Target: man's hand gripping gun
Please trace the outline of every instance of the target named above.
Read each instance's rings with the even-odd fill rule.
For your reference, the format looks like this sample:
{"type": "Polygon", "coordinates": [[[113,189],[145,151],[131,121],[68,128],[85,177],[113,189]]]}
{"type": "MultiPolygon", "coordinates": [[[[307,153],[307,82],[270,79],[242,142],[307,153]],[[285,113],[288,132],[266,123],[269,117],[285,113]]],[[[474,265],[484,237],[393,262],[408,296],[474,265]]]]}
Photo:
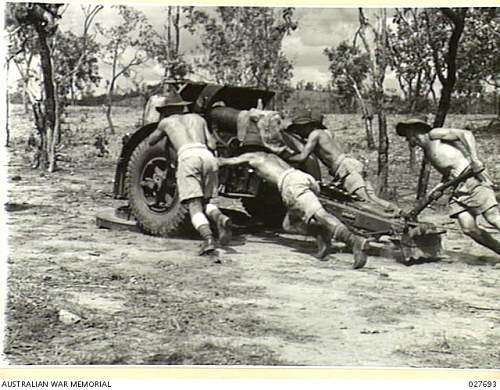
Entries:
{"type": "Polygon", "coordinates": [[[475,172],[470,165],[459,175],[445,182],[440,183],[436,188],[429,193],[422,199],[421,199],[413,209],[407,212],[403,211],[401,214],[402,217],[407,220],[416,220],[418,215],[431,203],[438,199],[442,196],[444,192],[447,188],[454,187],[463,182],[471,177],[478,175],[484,171],[484,167],[479,171],[475,172]]]}

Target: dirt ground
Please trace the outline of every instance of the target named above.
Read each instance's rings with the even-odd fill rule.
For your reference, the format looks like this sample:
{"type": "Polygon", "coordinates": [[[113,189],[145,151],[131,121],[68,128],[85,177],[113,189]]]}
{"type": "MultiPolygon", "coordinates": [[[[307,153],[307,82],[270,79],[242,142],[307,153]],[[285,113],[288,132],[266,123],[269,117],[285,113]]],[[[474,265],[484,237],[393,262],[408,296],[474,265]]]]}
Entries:
{"type": "MultiPolygon", "coordinates": [[[[201,258],[195,255],[200,241],[189,239],[166,239],[133,232],[98,229],[95,222],[98,210],[122,204],[112,198],[112,181],[122,133],[133,130],[137,112],[120,107],[115,114],[120,134],[109,136],[110,156],[97,157],[92,138],[105,126],[104,114],[95,109],[71,109],[72,124],[57,173],[49,174],[30,169],[25,149],[30,119],[15,106],[12,117],[12,145],[9,150],[8,226],[9,242],[5,356],[10,364],[78,364],[314,365],[322,366],[500,368],[500,257],[474,243],[461,234],[440,206],[427,212],[426,218],[443,225],[448,231],[443,241],[449,258],[439,261],[406,266],[379,252],[372,255],[366,267],[360,270],[351,270],[352,255],[339,250],[322,263],[310,255],[316,249],[310,239],[240,224],[231,247],[219,249],[217,257],[201,258]]],[[[393,191],[401,205],[411,204],[416,178],[408,171],[406,146],[393,136],[393,191]]],[[[352,117],[337,118],[335,130],[355,155],[361,153],[360,119],[352,117]]],[[[479,148],[498,183],[499,135],[478,135],[479,148]]],[[[220,200],[235,218],[243,220],[239,203],[220,200]]],[[[370,153],[366,158],[376,162],[376,154],[370,153]]],[[[455,122],[464,124],[465,119],[457,117],[455,122]]]]}

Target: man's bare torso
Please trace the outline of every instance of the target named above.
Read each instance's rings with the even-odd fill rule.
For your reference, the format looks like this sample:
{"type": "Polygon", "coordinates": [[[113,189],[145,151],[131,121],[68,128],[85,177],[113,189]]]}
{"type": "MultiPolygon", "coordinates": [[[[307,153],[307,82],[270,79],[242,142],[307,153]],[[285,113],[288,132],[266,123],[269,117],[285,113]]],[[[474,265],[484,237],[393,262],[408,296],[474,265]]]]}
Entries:
{"type": "Polygon", "coordinates": [[[284,161],[279,157],[273,154],[262,152],[254,152],[252,158],[248,162],[249,165],[256,170],[257,175],[268,181],[277,185],[281,176],[286,170],[292,167],[284,161]]]}
{"type": "Polygon", "coordinates": [[[178,151],[183,145],[196,143],[207,144],[207,141],[205,133],[206,123],[204,119],[197,114],[190,113],[179,115],[177,114],[169,116],[161,120],[160,125],[159,125],[166,134],[175,150],[178,151]]]}
{"type": "Polygon", "coordinates": [[[337,169],[340,162],[340,158],[344,153],[343,149],[339,142],[327,131],[323,130],[316,130],[318,135],[318,141],[315,149],[315,153],[319,158],[332,172],[336,172],[337,169]]]}
{"type": "Polygon", "coordinates": [[[437,171],[441,173],[443,176],[447,177],[448,175],[457,176],[469,165],[470,161],[466,156],[464,151],[454,143],[441,141],[442,140],[430,140],[423,146],[426,156],[437,171]]]}

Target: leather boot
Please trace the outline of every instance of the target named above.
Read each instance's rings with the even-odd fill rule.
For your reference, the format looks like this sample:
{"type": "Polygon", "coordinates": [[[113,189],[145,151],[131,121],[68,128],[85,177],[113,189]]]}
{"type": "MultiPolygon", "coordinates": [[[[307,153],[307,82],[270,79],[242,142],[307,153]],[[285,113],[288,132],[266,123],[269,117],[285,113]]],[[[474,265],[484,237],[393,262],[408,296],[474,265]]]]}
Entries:
{"type": "Polygon", "coordinates": [[[232,237],[232,223],[230,219],[226,216],[220,216],[217,220],[217,224],[218,238],[220,245],[226,245],[231,241],[232,237]]]}
{"type": "Polygon", "coordinates": [[[204,240],[204,241],[201,245],[199,253],[200,256],[203,256],[211,254],[215,251],[216,247],[215,246],[215,240],[212,238],[208,238],[204,240]]]}
{"type": "Polygon", "coordinates": [[[367,262],[367,256],[366,252],[369,248],[370,240],[362,237],[356,237],[352,246],[352,249],[354,257],[354,262],[352,268],[355,269],[359,269],[365,266],[367,262]]]}

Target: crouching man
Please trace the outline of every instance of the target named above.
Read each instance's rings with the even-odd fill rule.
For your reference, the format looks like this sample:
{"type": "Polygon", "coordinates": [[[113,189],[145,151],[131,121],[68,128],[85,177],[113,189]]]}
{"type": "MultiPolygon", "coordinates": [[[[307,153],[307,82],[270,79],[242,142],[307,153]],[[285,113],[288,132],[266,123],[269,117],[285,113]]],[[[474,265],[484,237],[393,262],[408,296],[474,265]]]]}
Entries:
{"type": "Polygon", "coordinates": [[[165,137],[177,153],[177,170],[176,175],[177,185],[180,201],[186,205],[189,211],[192,224],[204,240],[199,251],[199,255],[211,254],[215,249],[215,242],[213,233],[210,226],[209,220],[217,226],[219,243],[225,245],[231,238],[231,220],[209,201],[217,196],[218,186],[218,167],[217,160],[212,152],[216,146],[216,141],[208,130],[206,121],[200,115],[187,112],[187,106],[192,103],[184,101],[175,93],[171,93],[157,109],[165,117],[160,121],[156,130],[150,135],[149,144],[153,145],[165,137]]]}
{"type": "Polygon", "coordinates": [[[221,166],[242,164],[246,163],[255,170],[256,174],[265,180],[277,186],[288,212],[283,222],[283,228],[288,231],[292,230],[306,234],[315,235],[318,246],[318,258],[324,258],[328,252],[331,238],[345,243],[353,250],[354,258],[353,269],[361,268],[367,263],[367,256],[365,252],[368,248],[369,240],[353,234],[334,216],[328,213],[320,203],[316,195],[319,191],[319,186],[315,179],[310,175],[292,167],[276,155],[264,152],[252,152],[229,158],[218,158],[221,166]]]}
{"type": "MultiPolygon", "coordinates": [[[[476,175],[460,183],[454,188],[449,202],[450,210],[450,217],[457,219],[463,233],[482,245],[500,254],[500,242],[478,225],[477,219],[481,214],[488,223],[500,233],[500,213],[491,180],[484,170],[484,165],[478,158],[475,139],[472,133],[467,130],[448,128],[432,128],[426,123],[416,119],[412,119],[405,122],[401,122],[396,125],[396,131],[399,136],[405,137],[412,146],[418,146],[422,148],[426,157],[432,165],[443,177],[442,182],[458,177],[466,169],[470,166],[476,175]]],[[[431,191],[440,191],[440,184],[431,191]]]]}

